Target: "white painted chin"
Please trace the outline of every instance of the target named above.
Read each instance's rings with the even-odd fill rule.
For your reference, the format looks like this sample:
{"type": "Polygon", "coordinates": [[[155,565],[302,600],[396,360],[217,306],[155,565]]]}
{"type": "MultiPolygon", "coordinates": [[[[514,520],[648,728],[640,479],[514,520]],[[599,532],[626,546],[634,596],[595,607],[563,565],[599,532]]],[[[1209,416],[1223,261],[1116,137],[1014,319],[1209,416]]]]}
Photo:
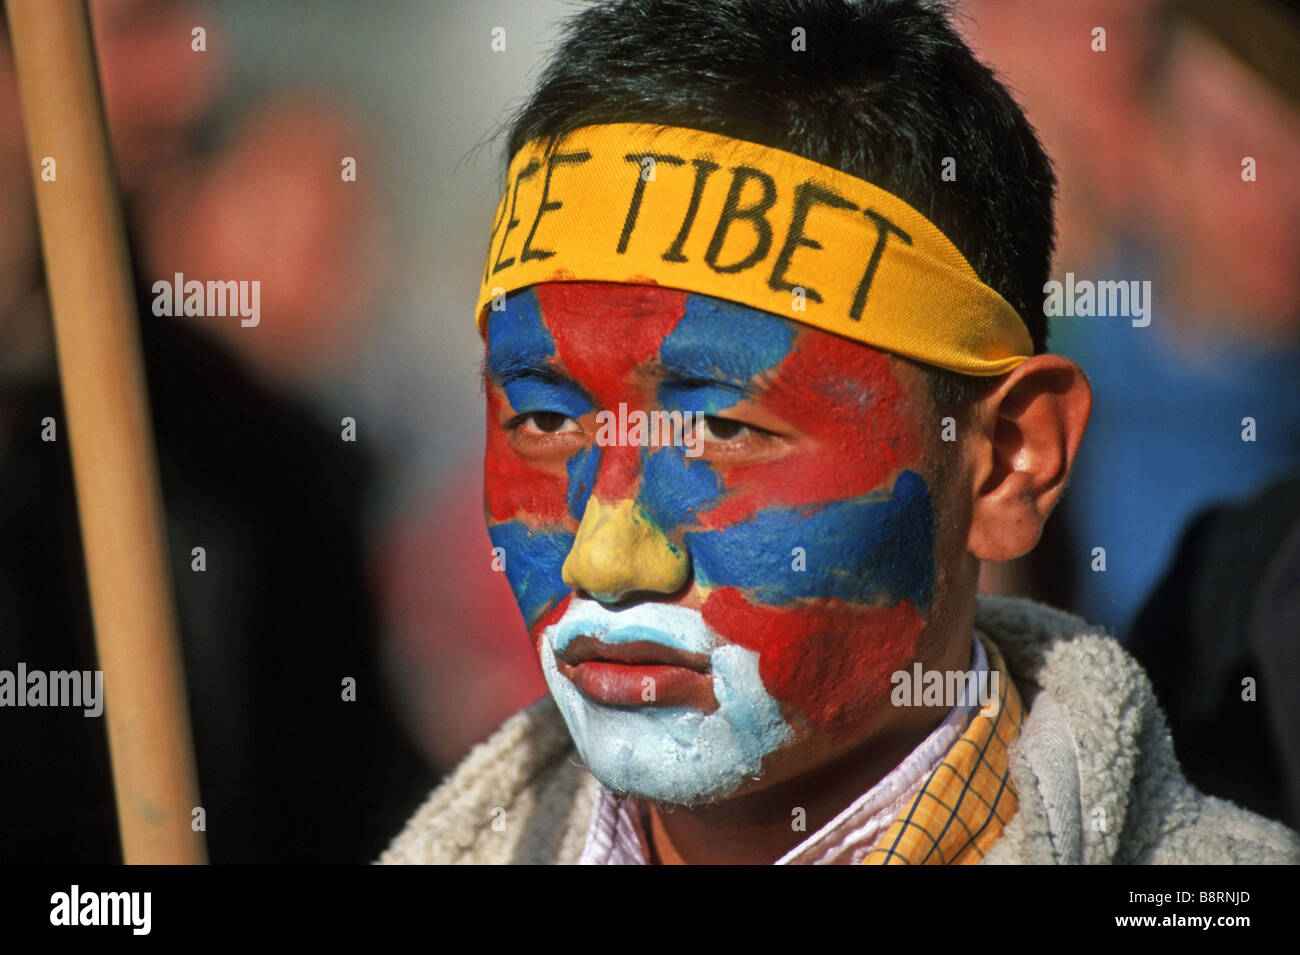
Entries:
{"type": "Polygon", "coordinates": [[[641,604],[613,612],[597,602],[574,597],[564,615],[542,633],[541,662],[547,683],[586,766],[607,788],[668,804],[691,805],[724,797],[761,771],[762,759],[792,738],[792,731],[781,715],[780,705],[766,692],[759,675],[757,652],[721,641],[696,610],[660,604],[641,604]],[[690,707],[619,707],[603,705],[584,695],[557,669],[554,653],[557,639],[563,643],[585,632],[608,642],[619,642],[621,630],[627,639],[647,639],[647,632],[661,634],[661,642],[693,652],[709,654],[718,709],[708,715],[690,707]]]}

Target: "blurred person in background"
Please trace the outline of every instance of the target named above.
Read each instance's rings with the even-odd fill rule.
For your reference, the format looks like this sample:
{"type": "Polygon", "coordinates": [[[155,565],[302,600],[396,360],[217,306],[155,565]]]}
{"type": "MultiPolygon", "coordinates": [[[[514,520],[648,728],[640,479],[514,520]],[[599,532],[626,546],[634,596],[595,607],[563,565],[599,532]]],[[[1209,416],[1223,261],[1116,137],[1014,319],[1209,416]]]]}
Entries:
{"type": "Polygon", "coordinates": [[[1181,534],[1196,512],[1216,502],[1247,497],[1286,475],[1300,456],[1300,234],[1300,130],[1294,105],[1296,10],[1294,0],[1252,0],[1228,12],[1213,4],[1085,1],[1043,15],[1037,0],[976,0],[966,6],[979,20],[971,32],[983,54],[1006,74],[1054,151],[1062,176],[1062,249],[1052,278],[1152,282],[1148,325],[1135,326],[1128,317],[1061,317],[1053,322],[1052,347],[1080,362],[1099,393],[1087,439],[1058,520],[1049,524],[1040,557],[986,574],[986,589],[1051,598],[1102,622],[1123,638],[1172,557],[1181,534]],[[1105,549],[1105,570],[1094,560],[1097,547],[1105,549]],[[1105,29],[1104,49],[1097,49],[1096,29],[1105,29]]]}
{"type": "MultiPolygon", "coordinates": [[[[964,0],[956,24],[977,54],[999,73],[1044,141],[1059,179],[1058,249],[1055,262],[1089,276],[1110,262],[1115,249],[1155,217],[1147,186],[1155,160],[1149,116],[1136,90],[1140,87],[1155,0],[1072,0],[1068,5],[1047,0],[964,0]]],[[[1077,573],[1078,548],[1062,515],[1073,494],[1066,493],[1061,510],[1047,524],[1039,547],[1022,559],[983,565],[980,586],[986,592],[1033,597],[1054,605],[1075,607],[1079,601],[1077,573]]],[[[1054,350],[1069,337],[1068,318],[1052,322],[1051,339],[1054,350]]],[[[1087,607],[1090,618],[1113,625],[1106,608],[1087,607]]],[[[1090,428],[1082,457],[1097,442],[1090,428]]],[[[1077,471],[1071,484],[1082,481],[1077,471]]]]}
{"type": "MultiPolygon", "coordinates": [[[[1109,258],[1088,278],[1151,281],[1150,324],[1141,328],[1122,317],[1058,320],[1055,346],[1081,363],[1101,396],[1094,413],[1093,429],[1063,513],[1074,548],[1075,605],[1124,634],[1172,557],[1178,540],[1193,515],[1211,504],[1250,496],[1300,464],[1300,202],[1300,115],[1295,100],[1300,9],[1272,0],[1251,0],[1228,9],[1214,4],[1174,2],[1162,5],[1151,44],[1150,73],[1141,92],[1151,119],[1149,203],[1117,238],[1109,258]],[[1106,548],[1106,571],[1094,572],[1089,557],[1095,547],[1106,548]]],[[[1057,272],[1082,272],[1063,260],[1057,272]]]]}
{"type": "Polygon", "coordinates": [[[1200,361],[1203,375],[1186,389],[1188,422],[1179,433],[1219,426],[1242,434],[1223,454],[1181,461],[1195,476],[1178,482],[1194,514],[1158,584],[1138,612],[1129,636],[1134,655],[1144,662],[1165,708],[1181,763],[1198,786],[1295,826],[1300,825],[1300,706],[1289,690],[1300,678],[1300,380],[1300,4],[1252,0],[1234,6],[1184,1],[1165,5],[1152,61],[1151,96],[1165,110],[1168,174],[1162,178],[1168,235],[1172,266],[1185,320],[1177,325],[1180,343],[1200,361]],[[1258,181],[1242,182],[1247,156],[1258,181]],[[1245,431],[1247,416],[1260,431],[1251,441],[1245,431]],[[1217,403],[1216,418],[1201,415],[1217,403]]]}
{"type": "Polygon", "coordinates": [[[1141,81],[1150,21],[1157,0],[1072,0],[1068,4],[1047,0],[964,0],[957,8],[965,15],[954,21],[966,41],[1000,75],[1052,151],[1053,164],[1060,181],[1060,201],[1058,261],[1084,266],[1105,255],[1124,225],[1145,216],[1151,131],[1146,112],[1135,92],[1141,81]],[[1105,28],[1105,52],[1094,50],[1093,30],[1105,28]]]}
{"type": "MultiPolygon", "coordinates": [[[[139,0],[95,0],[91,5],[110,131],[124,188],[140,296],[141,334],[158,450],[209,854],[213,862],[366,862],[432,779],[391,713],[375,647],[375,627],[363,560],[361,512],[371,473],[365,454],[267,376],[292,383],[346,347],[376,288],[381,226],[372,195],[339,177],[340,156],[356,153],[360,134],[339,110],[320,100],[273,94],[231,130],[211,126],[223,66],[202,5],[139,0]],[[189,278],[262,281],[261,321],[248,329],[236,318],[158,318],[151,309],[151,283],[179,271],[189,278]],[[192,48],[191,29],[206,28],[206,50],[192,48]],[[204,570],[197,571],[192,547],[204,547],[204,570]]],[[[0,197],[0,486],[0,669],[91,670],[96,666],[75,501],[13,64],[6,36],[0,36],[0,197]],[[55,421],[56,440],[42,441],[45,418],[55,421]]],[[[104,723],[72,708],[1,710],[0,862],[112,863],[119,859],[104,723]]]]}
{"type": "Polygon", "coordinates": [[[984,576],[987,589],[1033,595],[1070,605],[1116,629],[1147,669],[1170,723],[1180,761],[1196,786],[1294,826],[1300,823],[1300,753],[1292,733],[1300,714],[1279,690],[1300,678],[1294,623],[1300,565],[1295,536],[1300,507],[1295,478],[1300,462],[1300,96],[1300,8],[1291,0],[1252,0],[1239,4],[1089,0],[1033,17],[1043,6],[1030,0],[975,0],[976,36],[988,58],[1008,73],[1049,143],[1056,142],[1062,181],[1062,251],[1054,277],[1153,281],[1151,325],[1138,328],[1122,317],[1062,318],[1053,323],[1053,346],[1078,360],[1097,388],[1092,422],[1061,512],[1031,559],[984,576]],[[1093,567],[1093,547],[1105,547],[1105,571],[1093,567]],[[1107,29],[1104,52],[1090,42],[1097,27],[1107,29]]]}
{"type": "Polygon", "coordinates": [[[1137,616],[1129,639],[1133,655],[1144,664],[1165,713],[1183,772],[1200,788],[1294,827],[1300,826],[1300,746],[1294,730],[1300,725],[1300,701],[1290,689],[1300,680],[1300,481],[1297,474],[1270,487],[1248,501],[1211,507],[1192,520],[1166,573],[1137,616]]]}

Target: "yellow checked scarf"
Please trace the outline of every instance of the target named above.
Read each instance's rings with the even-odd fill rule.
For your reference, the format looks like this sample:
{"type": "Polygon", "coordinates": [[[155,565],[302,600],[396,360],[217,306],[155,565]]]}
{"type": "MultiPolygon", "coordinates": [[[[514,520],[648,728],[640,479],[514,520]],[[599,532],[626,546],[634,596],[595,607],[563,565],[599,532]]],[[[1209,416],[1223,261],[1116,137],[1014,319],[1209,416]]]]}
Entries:
{"type": "Polygon", "coordinates": [[[998,696],[979,712],[911,802],[890,825],[862,865],[973,864],[979,862],[1017,810],[1018,798],[1009,776],[1008,746],[1019,735],[1023,720],[1022,703],[998,648],[981,634],[980,638],[988,656],[990,672],[998,672],[998,696]]]}
{"type": "Polygon", "coordinates": [[[913,206],[867,181],[785,151],[693,129],[626,123],[581,127],[552,145],[531,141],[514,155],[495,218],[476,309],[480,333],[491,310],[504,310],[506,295],[532,285],[560,281],[594,281],[663,286],[733,301],[939,367],[974,376],[994,376],[1009,371],[1033,353],[1028,330],[1013,306],[982,281],[951,241],[913,206]]]}

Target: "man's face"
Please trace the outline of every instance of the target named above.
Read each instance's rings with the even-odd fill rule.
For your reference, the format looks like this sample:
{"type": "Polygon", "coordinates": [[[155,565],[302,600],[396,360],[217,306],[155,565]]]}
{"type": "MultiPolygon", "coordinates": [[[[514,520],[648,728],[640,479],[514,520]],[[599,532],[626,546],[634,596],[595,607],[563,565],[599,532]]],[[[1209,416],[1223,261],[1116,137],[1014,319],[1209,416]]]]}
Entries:
{"type": "Polygon", "coordinates": [[[884,718],[893,673],[914,661],[935,586],[931,489],[921,476],[923,409],[918,378],[902,384],[904,364],[864,345],[760,311],[699,294],[648,286],[572,282],[539,285],[510,296],[488,323],[486,506],[490,535],[522,611],[550,687],[589,769],[611,788],[684,805],[727,796],[776,767],[788,776],[868,738],[884,718]],[[636,412],[686,412],[697,425],[695,449],[600,425],[599,412],[612,412],[634,422],[636,412]]]}

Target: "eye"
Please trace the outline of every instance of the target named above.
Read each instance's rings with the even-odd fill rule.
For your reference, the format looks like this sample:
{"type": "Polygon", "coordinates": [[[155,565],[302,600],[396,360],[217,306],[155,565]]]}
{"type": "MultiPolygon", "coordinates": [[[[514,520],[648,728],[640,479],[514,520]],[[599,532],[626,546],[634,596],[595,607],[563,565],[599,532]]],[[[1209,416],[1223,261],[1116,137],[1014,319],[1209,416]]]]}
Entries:
{"type": "Polygon", "coordinates": [[[552,435],[580,431],[578,423],[569,417],[557,412],[544,411],[525,414],[515,419],[513,426],[527,434],[544,435],[552,435]]]}
{"type": "Polygon", "coordinates": [[[733,420],[714,416],[706,416],[703,420],[702,436],[705,441],[724,443],[742,440],[750,434],[752,430],[749,426],[733,420]]]}

